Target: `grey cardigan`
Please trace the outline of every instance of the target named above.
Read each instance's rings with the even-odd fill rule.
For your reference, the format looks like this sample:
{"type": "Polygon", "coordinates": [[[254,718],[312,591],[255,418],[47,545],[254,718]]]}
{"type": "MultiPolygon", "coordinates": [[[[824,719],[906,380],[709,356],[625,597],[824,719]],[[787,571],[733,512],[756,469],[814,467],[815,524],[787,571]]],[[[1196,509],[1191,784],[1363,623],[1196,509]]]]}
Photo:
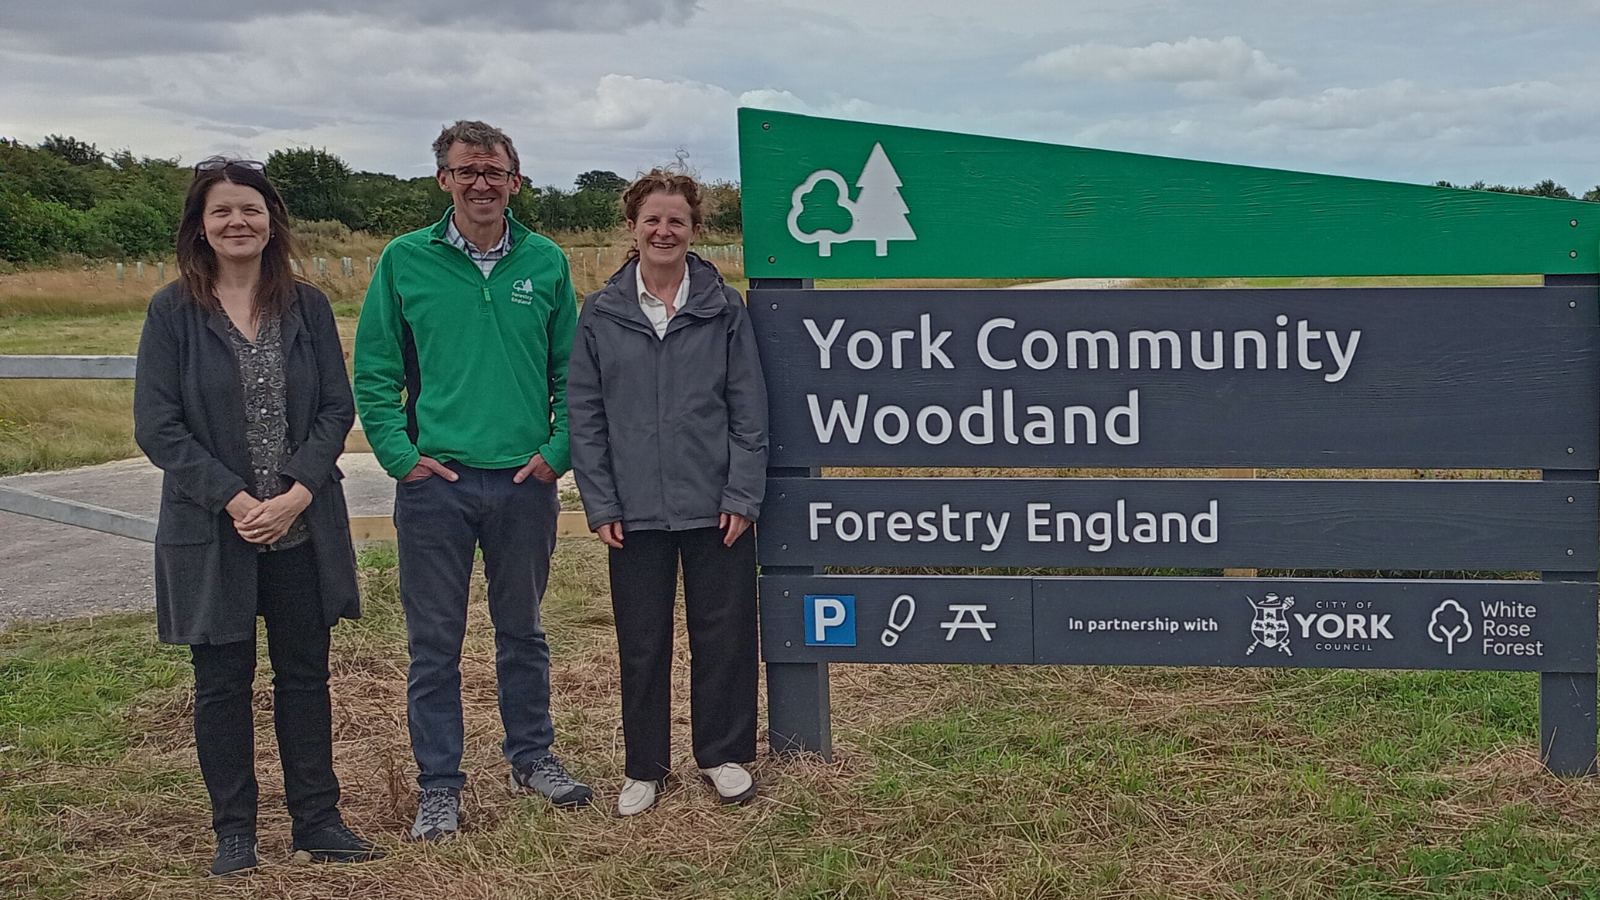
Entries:
{"type": "Polygon", "coordinates": [[[715,267],[690,253],[688,298],[659,339],[639,305],[636,287],[637,260],[629,261],[599,290],[587,297],[578,320],[568,376],[567,400],[573,465],[591,529],[620,520],[626,530],[682,530],[717,526],[722,511],[757,520],[765,490],[767,447],[767,395],[752,327],[742,297],[724,283],[715,267]]]}
{"type": "MultiPolygon", "coordinates": [[[[239,537],[223,507],[241,490],[247,490],[250,466],[239,371],[221,313],[207,312],[176,282],[157,292],[150,304],[139,347],[134,396],[135,439],[152,462],[164,471],[155,553],[155,578],[159,639],[174,644],[231,643],[255,635],[258,550],[239,537]]],[[[281,323],[285,361],[287,437],[295,451],[281,473],[308,488],[314,499],[301,515],[311,531],[326,624],[360,616],[354,554],[337,460],[354,419],[354,405],[335,321],[327,297],[314,287],[301,283],[281,323]]]]}

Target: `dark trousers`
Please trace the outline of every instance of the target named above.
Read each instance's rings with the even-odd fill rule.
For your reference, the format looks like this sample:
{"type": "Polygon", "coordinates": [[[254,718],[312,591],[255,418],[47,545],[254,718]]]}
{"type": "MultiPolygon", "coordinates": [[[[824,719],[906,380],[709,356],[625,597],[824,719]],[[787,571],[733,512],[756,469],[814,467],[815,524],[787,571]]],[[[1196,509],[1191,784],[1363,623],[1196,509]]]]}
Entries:
{"type": "Polygon", "coordinates": [[[691,706],[694,755],[701,769],[732,762],[747,763],[755,758],[758,671],[755,538],[749,530],[730,548],[724,546],[722,530],[713,527],[677,532],[650,530],[624,532],[622,549],[609,550],[610,585],[619,647],[626,776],[638,780],[660,780],[670,771],[670,718],[673,615],[679,560],[683,569],[686,619],[691,653],[691,706]]]}
{"type": "MultiPolygon", "coordinates": [[[[296,840],[341,820],[337,808],[340,792],[332,761],[331,711],[328,686],[330,630],[324,619],[313,548],[309,545],[259,555],[256,611],[265,620],[274,691],[274,724],[283,771],[286,799],[296,840]]],[[[200,767],[212,802],[214,830],[218,837],[255,833],[258,791],[255,774],[252,692],[256,660],[255,638],[226,644],[203,644],[191,646],[195,675],[195,735],[200,767]]]]}
{"type": "Polygon", "coordinates": [[[547,585],[559,511],[557,487],[529,477],[521,485],[512,482],[516,469],[479,469],[452,462],[447,465],[461,477],[454,483],[436,475],[418,482],[398,484],[394,517],[398,535],[400,595],[406,616],[410,662],[407,690],[408,725],[421,788],[462,788],[466,778],[460,767],[464,743],[460,658],[466,628],[469,587],[475,548],[481,547],[488,586],[488,608],[495,630],[498,705],[505,732],[503,753],[512,766],[523,767],[548,753],[554,737],[549,710],[549,649],[540,619],[540,603],[547,585]]]}

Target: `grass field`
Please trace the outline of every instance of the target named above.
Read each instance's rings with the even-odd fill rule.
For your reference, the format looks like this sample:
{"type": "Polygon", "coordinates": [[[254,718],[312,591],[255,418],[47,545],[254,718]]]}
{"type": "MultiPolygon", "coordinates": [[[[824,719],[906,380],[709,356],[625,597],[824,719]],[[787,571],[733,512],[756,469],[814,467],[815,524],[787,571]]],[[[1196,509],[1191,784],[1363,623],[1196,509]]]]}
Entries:
{"type": "MultiPolygon", "coordinates": [[[[367,618],[336,628],[334,674],[336,754],[349,822],[389,850],[388,860],[353,868],[291,866],[265,674],[256,687],[263,871],[241,883],[213,886],[197,876],[210,859],[209,811],[191,743],[190,670],[183,649],[158,646],[148,614],[12,627],[0,636],[0,898],[475,898],[1195,898],[1201,900],[1276,898],[1600,898],[1600,782],[1548,777],[1536,760],[1537,677],[1519,674],[1214,669],[880,666],[833,667],[834,761],[758,759],[763,796],[747,808],[720,808],[688,777],[653,812],[625,822],[609,815],[622,772],[614,651],[601,545],[577,539],[560,545],[545,616],[553,648],[557,752],[600,790],[600,808],[569,814],[505,793],[492,677],[493,643],[477,581],[465,661],[469,829],[443,847],[403,844],[415,786],[404,722],[405,651],[392,548],[367,549],[361,559],[367,618]]],[[[677,770],[688,776],[685,644],[680,630],[675,677],[677,770]]]]}

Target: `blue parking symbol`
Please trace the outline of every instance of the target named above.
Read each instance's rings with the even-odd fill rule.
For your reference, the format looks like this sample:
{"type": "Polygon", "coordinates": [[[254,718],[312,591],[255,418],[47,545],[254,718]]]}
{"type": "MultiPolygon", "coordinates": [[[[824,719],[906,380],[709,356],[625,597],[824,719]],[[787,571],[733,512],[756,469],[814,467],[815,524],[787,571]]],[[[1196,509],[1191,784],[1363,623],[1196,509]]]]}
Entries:
{"type": "Polygon", "coordinates": [[[856,647],[855,595],[804,595],[804,608],[805,643],[809,646],[837,646],[856,647]]]}

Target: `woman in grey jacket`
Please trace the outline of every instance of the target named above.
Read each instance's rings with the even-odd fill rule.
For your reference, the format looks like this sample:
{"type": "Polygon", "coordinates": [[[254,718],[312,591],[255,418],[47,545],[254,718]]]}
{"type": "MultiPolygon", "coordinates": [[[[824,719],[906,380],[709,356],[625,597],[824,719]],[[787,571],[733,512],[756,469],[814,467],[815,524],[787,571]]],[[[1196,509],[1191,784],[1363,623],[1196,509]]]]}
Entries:
{"type": "Polygon", "coordinates": [[[655,170],[636,181],[622,196],[624,218],[636,244],[634,254],[603,288],[588,297],[579,318],[569,372],[567,395],[573,464],[590,526],[609,548],[610,582],[620,657],[626,777],[616,806],[619,815],[634,815],[652,807],[670,771],[670,681],[674,598],[681,559],[691,654],[691,704],[694,753],[701,774],[723,803],[743,803],[757,791],[746,765],[755,757],[757,682],[756,561],[753,532],[764,492],[767,443],[766,393],[752,328],[741,296],[723,282],[715,267],[687,251],[702,223],[699,186],[687,175],[655,170]]]}
{"type": "Polygon", "coordinates": [[[339,786],[333,770],[328,658],[331,626],[341,618],[359,618],[355,561],[336,461],[355,414],[336,324],[327,297],[291,274],[287,209],[257,162],[213,158],[197,165],[178,230],[180,279],[152,298],[139,347],[134,403],[135,439],[164,475],[155,550],[156,600],[160,640],[191,646],[195,677],[195,738],[200,767],[211,799],[217,846],[210,875],[245,875],[257,865],[252,687],[256,658],[256,617],[264,617],[274,678],[274,719],[297,858],[352,863],[383,854],[346,828],[338,810],[339,786]]]}

